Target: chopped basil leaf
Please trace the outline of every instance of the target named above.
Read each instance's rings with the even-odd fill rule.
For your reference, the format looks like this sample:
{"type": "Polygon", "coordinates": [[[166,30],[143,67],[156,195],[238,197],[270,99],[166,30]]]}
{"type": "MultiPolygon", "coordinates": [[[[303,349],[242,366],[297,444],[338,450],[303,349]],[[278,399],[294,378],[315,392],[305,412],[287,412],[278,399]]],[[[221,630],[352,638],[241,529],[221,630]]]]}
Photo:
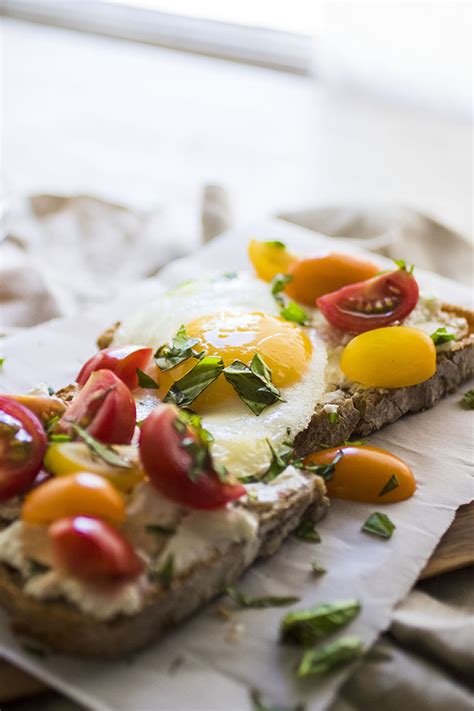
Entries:
{"type": "Polygon", "coordinates": [[[49,396],[53,396],[55,395],[55,391],[54,388],[50,387],[47,388],[49,396]]]}
{"type": "Polygon", "coordinates": [[[156,576],[161,583],[164,588],[169,587],[173,577],[174,565],[174,559],[171,553],[167,558],[162,567],[158,572],[157,570],[156,576]]]}
{"type": "Polygon", "coordinates": [[[287,284],[292,281],[293,277],[287,274],[278,274],[272,279],[271,286],[271,294],[279,304],[283,307],[284,305],[284,300],[281,294],[284,290],[287,284]]]}
{"type": "Polygon", "coordinates": [[[52,433],[53,430],[55,426],[58,422],[60,418],[57,414],[51,418],[46,424],[45,428],[46,430],[47,435],[48,434],[52,433]]]}
{"type": "Polygon", "coordinates": [[[226,379],[232,386],[240,398],[249,408],[257,417],[264,409],[278,400],[284,402],[279,390],[275,387],[271,381],[271,372],[266,365],[262,358],[257,354],[255,354],[249,367],[241,361],[236,360],[224,369],[224,375],[226,379]]]}
{"type": "Polygon", "coordinates": [[[111,446],[98,441],[84,429],[77,424],[73,422],[70,426],[75,433],[80,437],[94,455],[98,457],[108,464],[116,467],[129,469],[132,468],[131,463],[119,455],[119,453],[111,447],[111,446]]]}
{"type": "Polygon", "coordinates": [[[300,598],[293,596],[278,596],[256,597],[252,598],[245,595],[232,586],[228,586],[225,591],[227,596],[231,598],[236,605],[245,608],[255,608],[259,609],[264,608],[289,605],[298,602],[300,598]]]}
{"type": "Polygon", "coordinates": [[[68,442],[72,441],[72,437],[69,435],[60,433],[56,434],[55,435],[54,433],[49,435],[49,441],[52,442],[57,443],[64,442],[68,442]]]}
{"type": "Polygon", "coordinates": [[[194,482],[203,474],[209,462],[209,455],[208,448],[191,437],[184,437],[179,445],[184,448],[191,457],[192,463],[187,472],[189,479],[194,482]]]}
{"type": "Polygon", "coordinates": [[[162,526],[158,524],[148,524],[144,526],[147,533],[156,534],[167,536],[173,535],[176,530],[171,528],[162,526]]]}
{"type": "Polygon", "coordinates": [[[315,530],[314,526],[314,522],[309,518],[304,518],[296,529],[294,534],[299,538],[308,542],[316,543],[320,543],[321,539],[319,533],[315,530]]]}
{"type": "Polygon", "coordinates": [[[337,424],[339,420],[339,416],[337,412],[328,412],[327,415],[328,420],[331,425],[337,424]]]}
{"type": "Polygon", "coordinates": [[[218,356],[206,356],[201,359],[188,373],[174,383],[164,398],[164,402],[170,402],[182,407],[187,407],[210,385],[215,381],[224,369],[224,364],[222,358],[218,356]]]}
{"type": "Polygon", "coordinates": [[[282,641],[290,641],[305,646],[309,646],[331,635],[337,630],[351,622],[359,613],[361,608],[360,603],[356,600],[322,604],[310,609],[287,613],[281,622],[280,632],[282,641]]]}
{"type": "MultiPolygon", "coordinates": [[[[249,475],[247,476],[238,478],[238,482],[243,485],[248,484],[259,483],[260,479],[254,475],[249,475]]],[[[247,492],[249,497],[252,498],[251,493],[247,492]]]]}
{"type": "Polygon", "coordinates": [[[327,571],[326,569],[315,562],[312,562],[311,565],[312,572],[316,575],[324,575],[327,571]]]}
{"type": "Polygon", "coordinates": [[[300,678],[313,675],[323,675],[360,657],[363,652],[363,645],[360,639],[354,636],[347,636],[341,638],[335,642],[316,649],[307,650],[304,654],[298,668],[297,674],[300,678]]]}
{"type": "Polygon", "coordinates": [[[209,446],[214,440],[212,434],[202,427],[200,415],[189,410],[181,410],[174,423],[175,429],[181,434],[186,434],[187,428],[191,428],[196,437],[185,436],[182,440],[180,444],[190,455],[192,459],[192,463],[190,468],[187,473],[191,481],[195,481],[208,469],[212,468],[222,483],[229,483],[229,476],[225,467],[213,462],[209,450],[209,446]]]}
{"type": "Polygon", "coordinates": [[[378,495],[380,497],[399,487],[399,482],[397,477],[394,473],[386,483],[378,495]]]}
{"type": "Polygon", "coordinates": [[[169,370],[179,364],[190,358],[195,358],[199,359],[205,354],[202,352],[197,352],[193,349],[199,342],[199,338],[192,338],[188,336],[184,325],[181,325],[171,344],[166,344],[162,346],[155,352],[154,357],[155,362],[162,372],[169,370]]]}
{"type": "Polygon", "coordinates": [[[286,469],[290,462],[291,457],[293,453],[293,447],[288,444],[282,443],[281,449],[277,452],[270,440],[268,438],[266,441],[270,449],[272,455],[272,459],[268,469],[260,480],[266,483],[270,482],[286,469]]]}
{"type": "Polygon", "coordinates": [[[400,259],[398,260],[393,260],[397,267],[402,270],[406,271],[410,274],[413,274],[414,268],[414,264],[409,267],[404,259],[400,259]]]}
{"type": "Polygon", "coordinates": [[[306,311],[296,303],[290,300],[287,305],[282,308],[280,312],[281,317],[282,317],[288,321],[295,322],[301,325],[305,325],[308,321],[308,315],[306,311]]]}
{"type": "Polygon", "coordinates": [[[334,457],[331,463],[327,464],[310,464],[312,463],[305,464],[303,459],[291,461],[291,464],[296,467],[317,475],[321,477],[326,481],[331,480],[334,473],[336,464],[343,458],[343,451],[339,450],[334,457]]]}
{"type": "Polygon", "coordinates": [[[474,409],[474,389],[470,389],[463,395],[462,399],[462,403],[466,409],[474,409]]]}
{"type": "Polygon", "coordinates": [[[3,367],[4,364],[6,359],[4,357],[0,357],[0,368],[3,367]]]}
{"type": "Polygon", "coordinates": [[[223,278],[230,280],[236,279],[238,276],[237,272],[226,272],[223,274],[223,278]]]}
{"type": "Polygon", "coordinates": [[[435,332],[431,334],[431,338],[436,346],[441,345],[445,343],[450,341],[455,340],[455,335],[447,332],[446,327],[438,327],[435,332]]]}
{"type": "Polygon", "coordinates": [[[139,387],[147,389],[159,389],[159,384],[148,375],[139,368],[137,368],[136,371],[138,378],[138,383],[139,387]]]}
{"type": "MultiPolygon", "coordinates": [[[[200,415],[189,409],[181,409],[177,418],[195,430],[199,438],[204,444],[209,445],[214,441],[214,437],[209,431],[202,427],[202,421],[200,415]]],[[[181,433],[184,433],[184,428],[181,433]]]]}
{"type": "Polygon", "coordinates": [[[278,240],[274,240],[272,241],[265,241],[264,244],[268,246],[273,247],[280,249],[286,249],[286,244],[278,240]]]}
{"type": "Polygon", "coordinates": [[[345,446],[362,446],[366,444],[367,442],[367,440],[357,440],[353,441],[347,440],[348,441],[344,441],[343,444],[345,446]]]}
{"type": "Polygon", "coordinates": [[[295,706],[290,707],[286,707],[270,705],[262,701],[261,693],[256,689],[251,691],[251,699],[253,706],[253,711],[305,711],[305,706],[299,703],[295,706]]]}
{"type": "Polygon", "coordinates": [[[391,538],[393,532],[396,527],[390,520],[386,514],[376,512],[371,514],[362,527],[362,531],[387,539],[391,538]]]}

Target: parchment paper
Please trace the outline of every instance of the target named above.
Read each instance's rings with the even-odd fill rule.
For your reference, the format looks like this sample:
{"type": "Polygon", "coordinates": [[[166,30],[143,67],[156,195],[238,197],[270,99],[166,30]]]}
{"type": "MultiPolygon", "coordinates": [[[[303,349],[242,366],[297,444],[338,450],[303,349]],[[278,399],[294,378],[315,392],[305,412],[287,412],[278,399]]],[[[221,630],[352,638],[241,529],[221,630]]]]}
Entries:
{"type": "MultiPolygon", "coordinates": [[[[367,648],[390,623],[392,607],[408,593],[444,531],[450,526],[456,507],[472,499],[472,435],[470,414],[460,407],[458,394],[447,398],[434,409],[402,420],[369,439],[375,445],[385,447],[405,460],[413,468],[418,482],[417,494],[409,501],[384,507],[397,527],[391,541],[375,539],[359,532],[363,522],[378,506],[335,501],[328,516],[317,525],[323,542],[317,545],[290,539],[272,559],[255,564],[239,584],[248,594],[298,594],[302,598],[298,606],[357,597],[363,605],[361,616],[342,633],[361,635],[367,648]],[[317,579],[310,572],[310,562],[315,560],[327,569],[327,574],[317,579]]],[[[80,702],[94,709],[184,711],[250,709],[249,688],[258,688],[276,704],[305,701],[309,709],[325,709],[353,666],[324,679],[295,680],[293,670],[300,653],[278,644],[278,623],[285,610],[279,609],[237,611],[234,619],[244,627],[241,639],[236,645],[226,641],[230,624],[218,617],[213,603],[149,649],[125,661],[104,663],[52,654],[40,659],[27,653],[9,631],[6,615],[0,615],[0,654],[80,702]]],[[[101,307],[73,319],[57,320],[4,340],[1,345],[6,360],[0,380],[1,391],[25,390],[43,379],[56,388],[72,380],[84,359],[93,351],[95,338],[100,331],[163,289],[204,272],[247,268],[246,247],[249,238],[282,239],[295,249],[307,252],[328,241],[305,230],[276,222],[265,222],[221,236],[189,258],[170,264],[158,278],[143,284],[106,307],[101,307]]],[[[447,301],[469,306],[470,291],[445,279],[416,270],[421,286],[447,301]]]]}

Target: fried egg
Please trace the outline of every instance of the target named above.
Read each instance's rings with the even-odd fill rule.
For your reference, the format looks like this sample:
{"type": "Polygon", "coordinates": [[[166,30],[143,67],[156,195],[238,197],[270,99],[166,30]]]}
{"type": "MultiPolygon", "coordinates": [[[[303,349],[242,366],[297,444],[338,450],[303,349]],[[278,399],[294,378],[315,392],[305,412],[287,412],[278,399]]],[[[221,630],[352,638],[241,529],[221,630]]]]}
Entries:
{"type": "MultiPolygon", "coordinates": [[[[212,433],[214,440],[211,449],[214,459],[235,475],[241,477],[261,474],[268,468],[272,457],[269,442],[278,450],[284,440],[291,439],[308,425],[315,407],[326,389],[325,372],[327,357],[325,344],[316,331],[282,319],[279,314],[279,307],[272,296],[269,285],[249,275],[244,274],[234,277],[197,280],[167,292],[123,322],[115,334],[114,344],[138,343],[155,349],[172,340],[181,325],[185,326],[188,335],[199,340],[194,350],[221,357],[227,367],[236,359],[248,364],[257,352],[272,372],[272,381],[279,390],[284,402],[277,401],[257,416],[249,409],[222,375],[196,398],[190,407],[201,415],[203,426],[212,433]]],[[[170,370],[150,372],[159,384],[158,397],[163,398],[170,386],[192,368],[197,361],[191,358],[170,370]]]]}

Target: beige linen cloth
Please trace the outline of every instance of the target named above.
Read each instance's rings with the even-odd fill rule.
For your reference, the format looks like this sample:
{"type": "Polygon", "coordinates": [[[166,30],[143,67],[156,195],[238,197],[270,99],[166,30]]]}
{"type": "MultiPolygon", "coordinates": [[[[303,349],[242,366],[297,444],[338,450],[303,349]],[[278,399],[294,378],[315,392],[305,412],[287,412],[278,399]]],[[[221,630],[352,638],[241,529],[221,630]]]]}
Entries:
{"type": "MultiPolygon", "coordinates": [[[[86,196],[67,197],[36,195],[3,206],[3,229],[0,239],[0,333],[4,335],[60,315],[79,313],[90,304],[111,298],[124,286],[156,273],[167,261],[183,254],[193,246],[168,224],[161,213],[138,211],[86,196]]],[[[420,583],[395,610],[391,627],[344,686],[330,711],[380,711],[381,706],[386,711],[473,711],[472,670],[474,666],[474,603],[473,568],[467,568],[420,583]]],[[[336,249],[338,237],[350,238],[361,246],[389,257],[400,258],[464,283],[471,284],[473,255],[470,244],[459,235],[427,216],[410,209],[391,206],[372,208],[346,206],[314,209],[278,215],[282,219],[334,237],[336,249]]],[[[202,241],[207,241],[231,226],[230,200],[221,186],[208,186],[204,192],[201,220],[202,241]]],[[[11,698],[38,691],[38,683],[0,661],[0,701],[6,701],[7,690],[11,698]]],[[[56,694],[34,698],[34,708],[40,711],[72,711],[80,707],[56,694]]],[[[15,710],[32,708],[31,698],[15,704],[15,710]]]]}

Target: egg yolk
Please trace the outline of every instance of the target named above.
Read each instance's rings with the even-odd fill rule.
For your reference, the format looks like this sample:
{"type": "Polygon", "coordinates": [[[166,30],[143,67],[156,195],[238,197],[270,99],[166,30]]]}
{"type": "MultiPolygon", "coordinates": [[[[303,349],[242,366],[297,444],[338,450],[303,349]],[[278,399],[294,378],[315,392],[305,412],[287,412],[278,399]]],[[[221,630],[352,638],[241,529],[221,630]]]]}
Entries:
{"type": "MultiPolygon", "coordinates": [[[[261,356],[271,371],[273,383],[279,388],[284,388],[299,380],[306,369],[311,358],[312,346],[310,339],[298,325],[280,318],[256,312],[239,314],[223,312],[202,317],[186,324],[186,332],[191,337],[199,339],[199,343],[195,347],[195,351],[204,351],[206,355],[220,356],[226,366],[238,359],[249,366],[253,357],[257,353],[261,356]]],[[[200,411],[214,406],[225,400],[238,397],[233,388],[221,374],[194,402],[192,408],[200,411]]],[[[168,371],[159,374],[158,378],[160,386],[158,396],[163,397],[174,382],[185,375],[196,363],[196,359],[190,359],[168,371]]]]}
{"type": "Polygon", "coordinates": [[[412,471],[408,465],[396,456],[382,449],[369,446],[344,446],[324,450],[308,455],[305,460],[305,464],[316,464],[323,465],[332,463],[338,452],[342,452],[342,457],[335,465],[335,470],[332,476],[326,483],[327,494],[331,497],[340,498],[355,501],[377,504],[400,502],[411,497],[416,490],[416,482],[412,471]]]}

